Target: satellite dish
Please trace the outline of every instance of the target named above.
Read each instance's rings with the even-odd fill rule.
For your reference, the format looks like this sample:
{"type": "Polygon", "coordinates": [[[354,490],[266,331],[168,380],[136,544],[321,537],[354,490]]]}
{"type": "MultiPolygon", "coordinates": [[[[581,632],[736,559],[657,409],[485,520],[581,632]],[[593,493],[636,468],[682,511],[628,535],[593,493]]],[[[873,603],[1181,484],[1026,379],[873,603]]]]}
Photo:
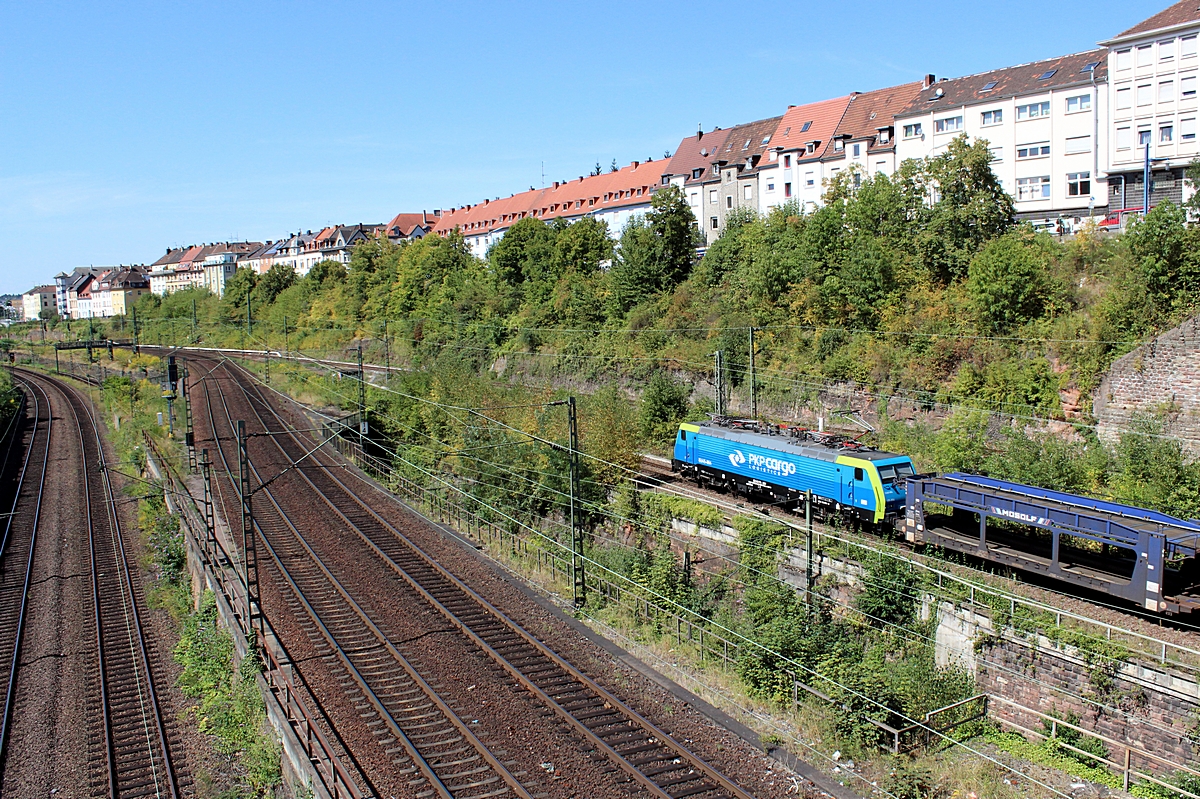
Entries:
{"type": "Polygon", "coordinates": [[[935,92],[935,97],[939,98],[943,96],[944,95],[944,91],[943,89],[939,87],[935,92]]]}

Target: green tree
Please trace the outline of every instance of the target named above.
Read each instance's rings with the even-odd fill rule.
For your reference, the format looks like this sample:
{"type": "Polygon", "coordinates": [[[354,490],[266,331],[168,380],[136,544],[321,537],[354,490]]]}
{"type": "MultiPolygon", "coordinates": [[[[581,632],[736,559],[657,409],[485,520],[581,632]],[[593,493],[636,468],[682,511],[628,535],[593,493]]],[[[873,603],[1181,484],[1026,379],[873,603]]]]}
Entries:
{"type": "Polygon", "coordinates": [[[1130,251],[1136,262],[1138,275],[1157,319],[1163,318],[1173,310],[1189,307],[1194,304],[1200,285],[1200,262],[1195,253],[1197,235],[1185,228],[1186,217],[1183,209],[1168,200],[1152,208],[1149,213],[1134,223],[1127,235],[1130,251]]]}
{"type": "Polygon", "coordinates": [[[970,262],[966,287],[981,331],[987,334],[1003,334],[1041,315],[1050,296],[1050,274],[1052,259],[1048,249],[1039,238],[1026,231],[1017,231],[988,242],[970,262]]]}
{"type": "Polygon", "coordinates": [[[289,288],[295,283],[297,279],[294,268],[289,264],[273,264],[267,272],[259,277],[255,285],[252,296],[255,303],[261,306],[265,306],[273,303],[280,293],[289,288]]]}
{"type": "Polygon", "coordinates": [[[690,274],[702,239],[691,210],[681,189],[675,186],[668,186],[655,193],[651,201],[651,210],[644,216],[634,217],[623,230],[617,250],[617,256],[611,272],[612,293],[615,313],[622,314],[646,298],[673,288],[690,274]]]}
{"type": "Polygon", "coordinates": [[[501,280],[516,287],[529,279],[538,277],[550,262],[555,242],[555,231],[538,217],[527,217],[514,223],[505,233],[502,238],[491,247],[488,253],[488,260],[495,273],[501,280]]]}
{"type": "Polygon", "coordinates": [[[246,316],[246,297],[251,296],[258,281],[258,275],[251,269],[247,267],[236,269],[234,274],[226,280],[221,302],[221,312],[224,319],[236,321],[244,320],[246,316]]]}
{"type": "Polygon", "coordinates": [[[649,381],[643,394],[639,411],[639,432],[644,442],[655,444],[662,444],[673,439],[679,424],[687,415],[692,387],[686,384],[677,383],[662,371],[656,371],[649,381]]]}

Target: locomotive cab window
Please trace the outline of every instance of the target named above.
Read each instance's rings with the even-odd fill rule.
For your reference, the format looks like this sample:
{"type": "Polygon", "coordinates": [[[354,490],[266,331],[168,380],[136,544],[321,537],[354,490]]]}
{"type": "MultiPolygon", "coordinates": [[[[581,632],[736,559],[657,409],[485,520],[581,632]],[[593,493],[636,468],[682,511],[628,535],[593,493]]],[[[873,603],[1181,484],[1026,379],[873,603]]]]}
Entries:
{"type": "Polygon", "coordinates": [[[681,440],[686,441],[687,439],[687,431],[682,429],[681,428],[680,433],[681,440]]]}
{"type": "Polygon", "coordinates": [[[854,477],[855,481],[863,481],[864,477],[864,472],[863,468],[859,467],[855,467],[854,472],[854,477]]]}

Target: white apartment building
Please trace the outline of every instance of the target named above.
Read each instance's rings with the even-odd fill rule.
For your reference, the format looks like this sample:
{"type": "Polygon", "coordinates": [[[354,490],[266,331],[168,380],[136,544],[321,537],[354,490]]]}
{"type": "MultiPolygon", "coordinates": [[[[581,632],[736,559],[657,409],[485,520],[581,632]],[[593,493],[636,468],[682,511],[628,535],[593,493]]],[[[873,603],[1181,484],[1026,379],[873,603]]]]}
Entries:
{"type": "Polygon", "coordinates": [[[766,214],[775,207],[794,200],[803,211],[810,212],[820,206],[827,180],[844,168],[839,165],[827,165],[822,159],[833,150],[833,139],[854,95],[847,96],[790,107],[781,119],[771,140],[771,165],[759,171],[760,191],[760,213],[766,214]]]}
{"type": "Polygon", "coordinates": [[[964,134],[971,140],[986,139],[993,155],[992,168],[1004,189],[1014,198],[1018,219],[1032,221],[1035,225],[1056,226],[1060,218],[1069,229],[1089,215],[1103,214],[1108,204],[1108,193],[1096,183],[1106,175],[1108,130],[1102,121],[1108,118],[1107,65],[1105,50],[1095,50],[933,83],[896,116],[897,160],[934,156],[944,152],[952,140],[964,134]]]}
{"type": "Polygon", "coordinates": [[[1183,167],[1200,154],[1197,136],[1197,88],[1199,60],[1196,41],[1200,31],[1200,2],[1188,0],[1174,5],[1101,44],[1106,45],[1111,113],[1108,159],[1111,166],[1108,182],[1109,204],[1112,209],[1141,209],[1144,201],[1144,172],[1148,159],[1151,169],[1151,206],[1168,199],[1178,203],[1188,198],[1194,188],[1183,184],[1183,167]]]}
{"type": "Polygon", "coordinates": [[[22,295],[22,320],[31,321],[49,318],[56,310],[56,288],[53,284],[36,287],[22,295]]]}

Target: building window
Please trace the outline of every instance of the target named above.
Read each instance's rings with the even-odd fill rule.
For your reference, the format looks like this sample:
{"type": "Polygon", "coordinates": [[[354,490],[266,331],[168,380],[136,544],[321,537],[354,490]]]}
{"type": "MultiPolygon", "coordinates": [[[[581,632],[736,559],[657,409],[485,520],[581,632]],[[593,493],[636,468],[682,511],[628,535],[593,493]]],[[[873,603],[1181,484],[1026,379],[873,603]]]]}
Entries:
{"type": "Polygon", "coordinates": [[[715,230],[719,228],[718,217],[710,217],[710,223],[711,229],[715,230]]]}
{"type": "Polygon", "coordinates": [[[853,152],[851,153],[855,157],[859,157],[861,154],[861,146],[859,143],[855,143],[852,147],[853,152]]]}
{"type": "Polygon", "coordinates": [[[1138,86],[1136,102],[1139,107],[1151,105],[1153,100],[1152,84],[1147,83],[1138,86]]]}
{"type": "Polygon", "coordinates": [[[911,124],[907,124],[903,126],[903,137],[907,139],[916,138],[923,135],[922,123],[915,123],[911,124]]]}
{"type": "Polygon", "coordinates": [[[1081,136],[1077,137],[1070,137],[1065,140],[1065,154],[1073,154],[1086,153],[1091,151],[1091,136],[1081,136]]]}
{"type": "Polygon", "coordinates": [[[733,176],[733,170],[727,170],[725,174],[725,182],[732,182],[733,176]]]}
{"type": "Polygon", "coordinates": [[[834,138],[834,150],[838,152],[843,151],[844,147],[844,140],[841,138],[834,138]]]}
{"type": "Polygon", "coordinates": [[[703,168],[696,168],[692,170],[692,179],[697,180],[701,179],[703,174],[703,168]]]}
{"type": "Polygon", "coordinates": [[[1194,75],[1180,78],[1180,96],[1181,100],[1194,100],[1197,95],[1197,77],[1194,75]]]}
{"type": "Polygon", "coordinates": [[[1050,176],[1040,176],[1039,177],[1021,178],[1017,179],[1017,201],[1030,201],[1046,199],[1050,198],[1050,176]]]}
{"type": "MultiPolygon", "coordinates": [[[[744,186],[744,199],[748,201],[752,199],[752,187],[749,183],[744,186]]],[[[771,188],[773,189],[773,184],[771,184],[771,188]]]]}
{"type": "Polygon", "coordinates": [[[963,116],[956,116],[935,120],[935,133],[942,133],[960,131],[963,126],[963,116]]]}
{"type": "Polygon", "coordinates": [[[1143,147],[1151,143],[1151,130],[1148,128],[1140,128],[1138,131],[1138,146],[1143,147]]]}
{"type": "Polygon", "coordinates": [[[1050,146],[1048,142],[1037,143],[1020,145],[1017,147],[1016,156],[1018,160],[1025,160],[1050,156],[1050,146]]]}
{"type": "Polygon", "coordinates": [[[1017,106],[1017,121],[1049,116],[1050,112],[1050,104],[1048,100],[1043,102],[1017,106]]]}
{"type": "Polygon", "coordinates": [[[890,140],[890,130],[886,129],[880,129],[878,132],[879,136],[878,137],[880,144],[887,144],[890,140]]]}
{"type": "MultiPolygon", "coordinates": [[[[769,181],[766,186],[766,190],[769,194],[775,190],[775,184],[773,181],[769,181]]],[[[751,199],[748,195],[746,199],[751,199]]]]}
{"type": "Polygon", "coordinates": [[[815,179],[814,172],[810,171],[806,173],[806,187],[813,187],[815,184],[815,179]]]}
{"type": "Polygon", "coordinates": [[[1174,58],[1175,46],[1175,41],[1173,38],[1158,42],[1159,52],[1159,61],[1165,61],[1171,60],[1174,58]]]}
{"type": "Polygon", "coordinates": [[[992,163],[1001,162],[1003,159],[1003,147],[1001,146],[989,147],[992,163]]]}
{"type": "Polygon", "coordinates": [[[986,126],[1001,124],[1003,120],[1003,113],[1002,109],[996,109],[982,112],[981,117],[981,125],[986,126]]]}
{"type": "Polygon", "coordinates": [[[1068,196],[1088,196],[1091,192],[1090,172],[1067,173],[1067,192],[1068,196]]]}
{"type": "Polygon", "coordinates": [[[732,195],[727,195],[726,199],[727,201],[727,208],[732,210],[733,206],[733,199],[732,195]]]}
{"type": "Polygon", "coordinates": [[[1174,129],[1173,125],[1164,125],[1159,127],[1159,144],[1170,144],[1174,142],[1174,129]]]}
{"type": "Polygon", "coordinates": [[[1118,110],[1125,109],[1130,109],[1132,106],[1132,89],[1127,87],[1117,89],[1116,94],[1116,107],[1118,110]]]}
{"type": "Polygon", "coordinates": [[[1158,88],[1158,100],[1160,103],[1171,102],[1174,100],[1174,80],[1167,80],[1165,81],[1160,81],[1158,88]]]}
{"type": "Polygon", "coordinates": [[[1116,70],[1122,70],[1129,69],[1132,65],[1132,53],[1130,49],[1126,49],[1116,52],[1116,70]]]}
{"type": "Polygon", "coordinates": [[[1074,113],[1091,110],[1091,94],[1086,94],[1067,98],[1066,101],[1066,113],[1074,113]]]}
{"type": "Polygon", "coordinates": [[[1153,62],[1152,45],[1143,45],[1136,48],[1136,65],[1139,67],[1150,66],[1153,62]]]}
{"type": "Polygon", "coordinates": [[[719,164],[714,164],[712,167],[712,172],[713,176],[719,176],[720,172],[719,164]]]}
{"type": "Polygon", "coordinates": [[[887,168],[887,160],[881,160],[876,162],[876,174],[881,175],[886,174],[887,168]]]}
{"type": "Polygon", "coordinates": [[[717,190],[713,189],[714,190],[710,190],[710,204],[717,204],[718,200],[718,194],[717,190]]]}
{"type": "Polygon", "coordinates": [[[1196,142],[1196,118],[1180,119],[1180,138],[1181,142],[1196,142]]]}
{"type": "Polygon", "coordinates": [[[791,165],[792,156],[789,154],[784,156],[784,167],[790,169],[791,165]]]}
{"type": "Polygon", "coordinates": [[[1180,54],[1181,58],[1195,57],[1197,53],[1197,35],[1180,38],[1180,54]]]}
{"type": "Polygon", "coordinates": [[[694,207],[699,206],[698,193],[696,192],[691,192],[690,197],[690,205],[694,207]]]}

